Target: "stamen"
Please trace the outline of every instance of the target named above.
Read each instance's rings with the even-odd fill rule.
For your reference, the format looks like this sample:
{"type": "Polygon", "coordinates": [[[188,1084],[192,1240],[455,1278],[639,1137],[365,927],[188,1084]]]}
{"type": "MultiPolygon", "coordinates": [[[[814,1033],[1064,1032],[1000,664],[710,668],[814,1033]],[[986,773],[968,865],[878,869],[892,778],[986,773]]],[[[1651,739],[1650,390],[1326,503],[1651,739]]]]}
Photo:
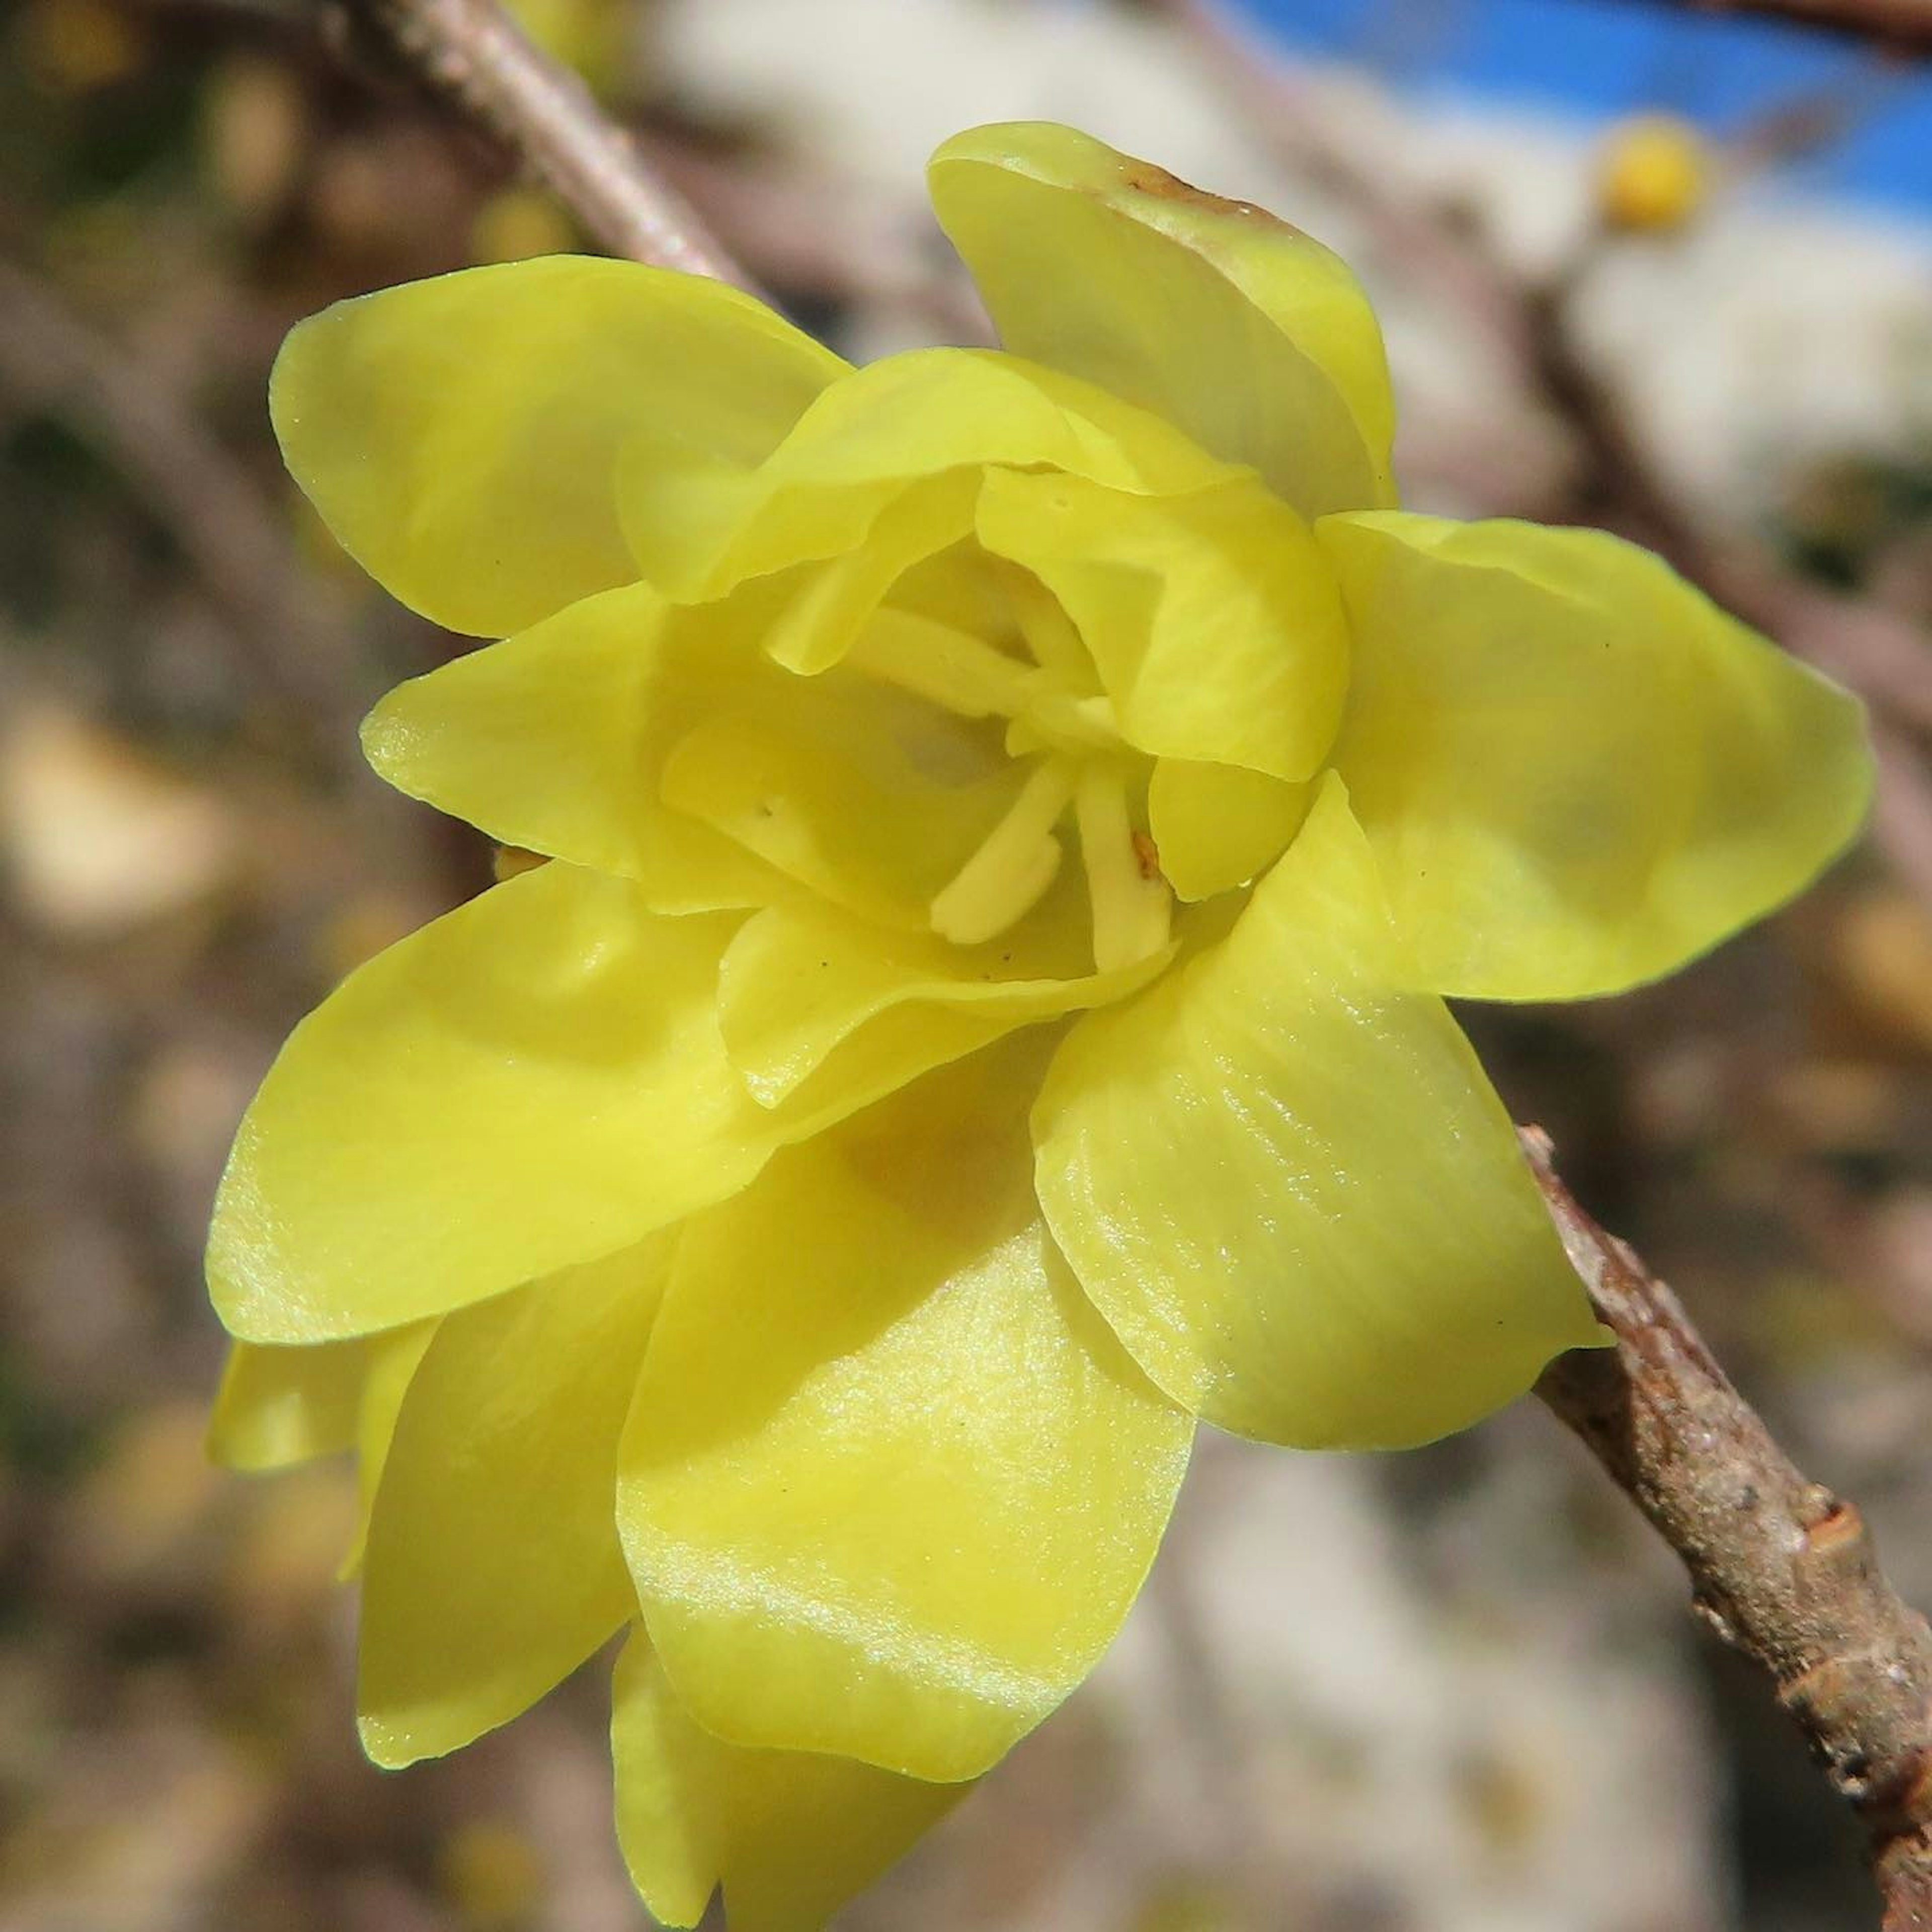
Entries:
{"type": "Polygon", "coordinates": [[[932,901],[928,915],[933,930],[955,944],[971,945],[989,940],[1024,916],[1045,894],[1058,872],[1063,849],[1052,831],[1075,792],[1073,767],[1063,759],[1048,759],[1036,767],[1006,814],[955,878],[932,901]]]}
{"type": "Polygon", "coordinates": [[[1120,751],[1121,741],[1112,700],[1104,694],[1077,698],[1055,687],[1044,673],[1035,673],[1023,711],[1006,727],[1004,748],[1010,756],[1018,757],[1044,750],[1079,754],[1095,750],[1120,751]]]}
{"type": "Polygon", "coordinates": [[[1101,973],[1131,966],[1162,950],[1169,940],[1172,892],[1157,871],[1148,877],[1129,814],[1125,779],[1096,761],[1080,773],[1076,796],[1076,812],[1091,906],[1095,967],[1101,973]]]}
{"type": "Polygon", "coordinates": [[[1064,684],[1090,688],[1096,681],[1092,659],[1077,628],[1056,596],[1029,569],[1003,561],[1000,574],[1014,615],[1027,644],[1042,668],[1064,684]]]}
{"type": "Polygon", "coordinates": [[[932,619],[904,611],[881,610],[848,652],[846,662],[860,672],[908,691],[956,714],[970,718],[1016,716],[1026,705],[1028,681],[1038,675],[1030,667],[978,638],[932,619]]]}

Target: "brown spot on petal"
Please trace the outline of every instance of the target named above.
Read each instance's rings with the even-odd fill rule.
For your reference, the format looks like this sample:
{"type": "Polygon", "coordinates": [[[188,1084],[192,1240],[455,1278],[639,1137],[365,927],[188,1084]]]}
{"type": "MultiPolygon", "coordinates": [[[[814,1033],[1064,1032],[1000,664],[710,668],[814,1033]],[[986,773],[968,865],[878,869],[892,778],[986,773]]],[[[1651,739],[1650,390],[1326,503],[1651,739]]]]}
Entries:
{"type": "Polygon", "coordinates": [[[1258,220],[1286,230],[1291,226],[1268,211],[1250,202],[1217,196],[1183,180],[1154,164],[1130,159],[1123,163],[1120,176],[1125,185],[1140,193],[1215,213],[1258,220]]]}
{"type": "Polygon", "coordinates": [[[1164,879],[1156,843],[1149,832],[1136,830],[1132,835],[1132,843],[1141,876],[1144,880],[1164,879]]]}

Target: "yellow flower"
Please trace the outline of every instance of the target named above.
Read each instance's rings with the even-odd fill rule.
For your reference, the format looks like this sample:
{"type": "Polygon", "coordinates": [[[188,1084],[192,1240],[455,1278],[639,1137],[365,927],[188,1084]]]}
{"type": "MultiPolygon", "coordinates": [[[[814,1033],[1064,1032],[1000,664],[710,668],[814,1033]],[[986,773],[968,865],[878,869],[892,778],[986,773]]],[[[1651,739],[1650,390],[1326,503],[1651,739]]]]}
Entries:
{"type": "Polygon", "coordinates": [[[1611,228],[1660,232],[1679,229],[1696,216],[1708,197],[1711,169],[1708,146],[1695,126],[1676,116],[1655,114],[1636,117],[1612,128],[1604,144],[1598,169],[1597,196],[1600,218],[1611,228]]]}
{"type": "Polygon", "coordinates": [[[290,466],[346,547],[402,600],[454,630],[503,638],[391,694],[366,730],[377,770],[508,846],[545,856],[356,971],[292,1037],[243,1123],[215,1213],[210,1278],[237,1347],[217,1420],[218,1446],[244,1466],[358,1446],[368,1511],[359,1700],[367,1747],[386,1764],[448,1750],[513,1715],[622,1628],[614,1726],[620,1832],[640,1889],[662,1919],[691,1924],[720,1878],[739,1928],[807,1926],[880,1868],[1079,1682],[1116,1630],[1152,1558],[1198,1418],[1280,1444],[1398,1446],[1459,1428],[1523,1390],[1552,1353],[1599,1338],[1510,1131],[1442,997],[1566,999],[1624,988],[1676,966],[1800,887],[1852,834],[1869,787],[1858,709],[1633,548],[1601,533],[1408,515],[1391,507],[1391,404],[1372,315],[1344,266],[1298,232],[1060,128],[1022,124],[962,135],[934,159],[934,197],[1007,346],[913,352],[856,370],[730,288],[612,261],[552,258],[463,273],[345,303],[297,329],[277,367],[272,407],[290,466]]]}

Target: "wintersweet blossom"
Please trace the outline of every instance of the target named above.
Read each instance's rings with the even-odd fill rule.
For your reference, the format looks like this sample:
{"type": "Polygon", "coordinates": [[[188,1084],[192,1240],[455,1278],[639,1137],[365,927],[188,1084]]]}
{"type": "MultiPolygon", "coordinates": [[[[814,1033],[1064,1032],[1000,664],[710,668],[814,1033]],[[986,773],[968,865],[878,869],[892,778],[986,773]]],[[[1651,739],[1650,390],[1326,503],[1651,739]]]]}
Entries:
{"type": "Polygon", "coordinates": [[[365,1482],[359,1707],[367,1749],[386,1765],[449,1750],[514,1715],[620,1630],[614,1732],[620,1839],[652,1910],[689,1925],[718,1882],[740,1928],[808,1926],[878,1870],[1081,1681],[1120,1624],[1162,1534],[1197,1419],[1280,1444],[1401,1446],[1463,1426],[1523,1390],[1553,1353],[1600,1338],[1495,1096],[1443,1001],[1606,994],[1672,969],[1800,888],[1855,831],[1870,782],[1859,710],[1633,547],[1600,532],[1408,514],[1394,507],[1391,405],[1376,324],[1348,270],[1307,236],[1061,128],[1015,124],[959,136],[932,163],[938,218],[976,276],[1005,347],[916,350],[856,370],[731,288],[611,260],[547,258],[382,291],[302,324],[276,367],[272,412],[290,469],[346,547],[401,601],[454,631],[500,639],[392,692],[368,721],[368,754],[392,784],[543,858],[357,970],[292,1036],[242,1124],[214,1214],[209,1274],[236,1348],[216,1420],[220,1452],[248,1467],[355,1447],[365,1482]]]}

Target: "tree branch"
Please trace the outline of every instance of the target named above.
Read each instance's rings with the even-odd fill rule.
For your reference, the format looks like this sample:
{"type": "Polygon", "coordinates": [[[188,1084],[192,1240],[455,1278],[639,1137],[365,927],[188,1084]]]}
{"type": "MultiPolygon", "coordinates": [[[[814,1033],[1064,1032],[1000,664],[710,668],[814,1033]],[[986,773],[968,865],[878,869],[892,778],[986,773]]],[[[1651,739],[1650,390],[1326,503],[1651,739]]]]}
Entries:
{"type": "Polygon", "coordinates": [[[1614,1349],[1576,1352],[1558,1358],[1538,1384],[1537,1394],[1579,1438],[1681,1557],[1690,1576],[1696,1611],[1720,1638],[1762,1668],[1833,1785],[1862,1820],[1885,1909],[1884,1932],[1920,1932],[1932,1925],[1932,1628],[1899,1598],[1879,1568],[1871,1538],[1857,1507],[1802,1475],[1723,1372],[1670,1290],[1579,1208],[1552,1168],[1548,1138],[1532,1128],[1521,1137],[1563,1240],[1600,1316],[1617,1336],[1614,1349]]]}
{"type": "Polygon", "coordinates": [[[350,20],[376,33],[422,82],[508,150],[570,209],[591,236],[614,254],[630,260],[724,280],[758,293],[749,277],[711,236],[689,204],[645,164],[632,140],[602,112],[580,79],[537,49],[493,0],[341,0],[350,20]]]}
{"type": "Polygon", "coordinates": [[[1759,16],[1824,29],[1903,52],[1932,53],[1932,0],[1676,0],[1679,10],[1705,14],[1736,13],[1759,16]]]}

